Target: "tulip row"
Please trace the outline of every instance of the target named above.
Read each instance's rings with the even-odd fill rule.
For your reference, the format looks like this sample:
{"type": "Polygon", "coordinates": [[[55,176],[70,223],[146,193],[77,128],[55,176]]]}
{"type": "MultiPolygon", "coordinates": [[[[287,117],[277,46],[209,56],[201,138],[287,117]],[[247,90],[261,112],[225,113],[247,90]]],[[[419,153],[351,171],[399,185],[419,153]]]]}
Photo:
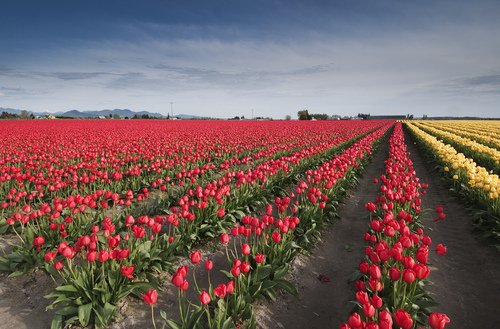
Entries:
{"type": "MultiPolygon", "coordinates": [[[[161,312],[170,328],[235,328],[245,321],[248,328],[256,328],[252,310],[252,302],[262,296],[275,299],[275,290],[279,288],[293,294],[297,293],[295,287],[283,278],[286,273],[293,258],[304,248],[310,247],[313,237],[317,237],[320,229],[331,217],[335,212],[337,201],[354,182],[356,175],[369,158],[373,147],[379,142],[390,126],[386,125],[356,142],[342,153],[323,163],[314,170],[305,171],[304,179],[297,184],[294,190],[287,195],[274,198],[274,205],[268,204],[264,215],[260,216],[256,213],[243,217],[240,223],[230,230],[230,234],[224,232],[220,236],[220,241],[225,249],[228,270],[224,272],[228,280],[212,287],[210,280],[201,290],[193,273],[193,282],[199,297],[199,305],[189,301],[186,292],[190,286],[188,279],[188,266],[180,266],[172,277],[172,283],[179,289],[180,322],[167,317],[166,312],[161,312]],[[228,247],[232,238],[234,246],[228,247]],[[186,310],[191,305],[190,311],[186,310]]],[[[199,252],[193,251],[190,258],[193,264],[199,263],[202,257],[199,252]]],[[[212,271],[214,264],[210,259],[204,263],[205,270],[212,271]]],[[[144,294],[144,300],[149,304],[148,294],[144,294]]]]}
{"type": "Polygon", "coordinates": [[[429,125],[424,121],[422,122],[413,122],[413,124],[428,133],[440,139],[445,143],[449,144],[459,152],[462,152],[465,156],[470,158],[480,165],[484,167],[489,171],[492,170],[495,174],[500,174],[500,152],[495,148],[489,147],[474,140],[464,137],[463,137],[456,133],[442,130],[441,128],[435,128],[429,125]]]}
{"type": "Polygon", "coordinates": [[[425,152],[430,157],[437,163],[442,173],[452,185],[452,190],[456,192],[474,209],[476,209],[474,217],[474,224],[479,231],[483,232],[483,236],[490,239],[498,245],[500,238],[500,223],[497,221],[500,216],[500,200],[499,196],[500,184],[500,179],[498,175],[489,173],[485,168],[476,165],[473,160],[456,151],[452,146],[446,145],[435,137],[431,135],[409,122],[406,124],[417,143],[425,152]]]}
{"type": "MultiPolygon", "coordinates": [[[[366,259],[359,264],[359,278],[356,282],[356,309],[349,317],[347,322],[340,325],[340,329],[390,329],[394,328],[411,329],[424,326],[427,321],[432,329],[443,329],[450,320],[445,314],[431,313],[427,308],[435,304],[424,289],[430,270],[427,262],[431,238],[425,235],[422,225],[418,218],[421,211],[421,194],[425,193],[426,184],[420,183],[407,153],[401,123],[397,123],[389,142],[389,155],[385,163],[385,174],[380,176],[382,194],[377,198],[375,203],[369,202],[365,206],[370,213],[369,231],[363,236],[368,245],[365,250],[366,259]]],[[[446,253],[446,247],[440,244],[435,248],[440,255],[446,253]]],[[[435,210],[444,218],[442,206],[435,210]]],[[[373,183],[379,183],[376,178],[373,183]]]]}
{"type": "Polygon", "coordinates": [[[420,123],[423,123],[427,126],[429,126],[450,132],[479,142],[485,145],[496,149],[500,149],[500,133],[498,133],[500,126],[497,127],[493,125],[491,121],[486,122],[482,121],[426,121],[420,123]]]}
{"type": "MultiPolygon", "coordinates": [[[[27,222],[28,227],[23,238],[26,242],[32,241],[32,247],[28,251],[37,258],[43,257],[46,270],[63,281],[50,296],[55,299],[51,307],[59,307],[54,320],[54,327],[61,326],[63,322],[78,322],[83,325],[93,322],[97,327],[103,327],[114,317],[117,303],[126,296],[146,287],[159,285],[154,274],[166,269],[172,264],[175,255],[186,248],[187,243],[198,237],[202,228],[212,229],[221,223],[231,223],[234,219],[227,221],[227,215],[242,206],[242,200],[249,201],[251,196],[260,196],[283,183],[285,179],[321,160],[323,153],[329,155],[347,146],[358,138],[354,130],[346,130],[341,136],[320,142],[309,149],[291,153],[281,159],[259,162],[256,168],[245,172],[228,172],[218,181],[189,190],[187,194],[179,199],[177,205],[169,207],[167,216],[148,217],[144,216],[132,217],[117,209],[117,204],[113,203],[110,216],[96,210],[85,209],[79,214],[74,214],[69,222],[62,216],[53,216],[52,211],[65,213],[57,204],[71,209],[68,202],[57,199],[53,209],[46,209],[50,219],[36,218],[27,222]],[[60,225],[53,231],[51,225],[60,220],[64,220],[66,234],[61,234],[60,225]],[[183,231],[182,227],[197,228],[195,234],[183,231]],[[244,194],[237,191],[244,191],[249,197],[243,198],[244,194]],[[342,142],[341,147],[331,147],[342,142]]],[[[365,132],[381,123],[363,126],[365,132]]],[[[213,230],[214,234],[227,226],[224,225],[213,230]]],[[[145,199],[149,190],[142,190],[145,199]]],[[[80,198],[77,202],[85,201],[80,198]]]]}

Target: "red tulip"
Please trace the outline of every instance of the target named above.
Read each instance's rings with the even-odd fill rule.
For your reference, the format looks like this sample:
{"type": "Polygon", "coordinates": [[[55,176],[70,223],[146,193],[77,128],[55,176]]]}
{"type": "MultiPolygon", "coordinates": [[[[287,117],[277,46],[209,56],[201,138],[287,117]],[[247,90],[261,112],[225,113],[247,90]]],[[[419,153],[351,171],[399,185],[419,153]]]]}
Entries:
{"type": "Polygon", "coordinates": [[[375,212],[377,208],[377,207],[374,203],[370,202],[368,202],[365,206],[366,209],[370,212],[375,212]]]}
{"type": "Polygon", "coordinates": [[[447,249],[447,247],[442,244],[438,244],[436,247],[436,253],[440,255],[446,255],[447,249]]]}
{"type": "Polygon", "coordinates": [[[413,325],[413,321],[410,314],[408,314],[405,310],[401,309],[400,309],[396,311],[395,316],[396,321],[397,325],[403,329],[411,329],[413,325]]]}
{"type": "Polygon", "coordinates": [[[94,263],[97,257],[97,252],[95,251],[88,251],[86,255],[86,257],[87,261],[92,263],[93,261],[94,263]]]}
{"type": "Polygon", "coordinates": [[[228,244],[229,240],[229,235],[226,233],[222,233],[221,235],[220,233],[219,240],[220,238],[220,243],[224,245],[228,244]]]}
{"type": "Polygon", "coordinates": [[[200,300],[203,305],[206,305],[210,303],[211,299],[209,294],[204,290],[203,290],[200,295],[200,300]]]}
{"type": "Polygon", "coordinates": [[[205,269],[208,271],[212,270],[213,268],[213,262],[210,260],[206,260],[204,264],[205,269]]]}
{"type": "Polygon", "coordinates": [[[377,295],[373,295],[370,297],[370,301],[373,306],[377,309],[380,309],[382,306],[383,302],[382,298],[381,298],[377,295]]]}
{"type": "Polygon", "coordinates": [[[182,287],[183,284],[185,280],[182,275],[181,275],[177,273],[173,275],[172,280],[171,280],[174,285],[179,288],[182,287]]]}
{"type": "Polygon", "coordinates": [[[428,319],[429,324],[432,329],[444,329],[446,324],[450,323],[450,319],[447,315],[435,312],[431,314],[430,315],[428,319]]]}
{"type": "Polygon", "coordinates": [[[403,281],[410,284],[413,283],[416,277],[416,273],[413,270],[409,269],[404,269],[402,277],[403,277],[403,281]]]}
{"type": "Polygon", "coordinates": [[[220,284],[215,288],[214,289],[214,294],[218,297],[220,298],[224,298],[227,292],[227,288],[225,284],[220,284]]]}
{"type": "Polygon", "coordinates": [[[55,252],[47,252],[44,256],[44,261],[47,262],[51,262],[57,255],[57,253],[55,252]]]}
{"type": "Polygon", "coordinates": [[[272,239],[275,243],[279,243],[281,240],[281,236],[279,232],[276,231],[272,233],[272,239]]]}
{"type": "Polygon", "coordinates": [[[265,257],[263,254],[256,254],[254,257],[254,258],[256,262],[256,263],[260,264],[264,261],[265,257]]]}
{"type": "Polygon", "coordinates": [[[97,258],[99,262],[103,263],[104,262],[108,260],[109,258],[109,252],[105,250],[100,250],[102,251],[99,251],[97,258]]]}
{"type": "Polygon", "coordinates": [[[354,313],[349,316],[348,323],[352,328],[361,328],[363,323],[361,319],[361,317],[358,313],[354,313]]]}
{"type": "Polygon", "coordinates": [[[366,317],[369,318],[373,317],[375,313],[375,309],[374,306],[369,303],[367,303],[362,306],[362,308],[363,312],[366,317]]]}
{"type": "Polygon", "coordinates": [[[53,266],[55,270],[60,271],[64,266],[64,264],[60,261],[58,261],[54,263],[53,266]]]}
{"type": "Polygon", "coordinates": [[[122,266],[121,271],[122,276],[123,276],[127,278],[132,279],[134,278],[132,274],[134,270],[134,265],[128,266],[124,266],[126,265],[122,266]]]}
{"type": "Polygon", "coordinates": [[[360,271],[360,272],[365,274],[368,273],[369,269],[369,265],[368,262],[364,261],[365,262],[361,262],[358,267],[360,271]]]}
{"type": "Polygon", "coordinates": [[[243,262],[240,267],[241,271],[241,272],[246,273],[248,273],[249,272],[251,267],[250,265],[251,264],[247,262],[243,262]]]}
{"type": "Polygon", "coordinates": [[[199,263],[201,261],[201,257],[202,257],[200,252],[199,251],[195,251],[190,254],[190,258],[192,263],[195,264],[199,263]]]}
{"type": "Polygon", "coordinates": [[[231,280],[231,281],[227,283],[226,288],[227,288],[227,292],[228,294],[232,294],[235,288],[235,284],[234,281],[231,280]]]}
{"type": "Polygon", "coordinates": [[[364,304],[369,303],[369,298],[367,292],[363,291],[358,291],[356,294],[356,298],[360,304],[364,304]]]}
{"type": "Polygon", "coordinates": [[[245,255],[249,255],[251,251],[251,249],[249,245],[245,243],[241,246],[242,254],[245,255]]]}
{"type": "Polygon", "coordinates": [[[233,277],[238,277],[240,275],[241,271],[240,266],[233,266],[231,270],[231,275],[232,273],[233,277]]]}
{"type": "Polygon", "coordinates": [[[142,295],[144,302],[150,305],[153,305],[157,303],[157,299],[158,295],[156,290],[148,290],[147,292],[142,295]]]}
{"type": "Polygon", "coordinates": [[[392,268],[389,269],[389,276],[392,281],[396,281],[400,279],[400,270],[397,268],[392,267],[392,268]]]}
{"type": "Polygon", "coordinates": [[[423,264],[416,264],[413,269],[415,272],[418,279],[423,280],[421,279],[426,279],[430,273],[429,267],[423,264]]]}
{"type": "Polygon", "coordinates": [[[43,237],[42,236],[39,236],[35,237],[32,244],[34,245],[32,246],[39,246],[43,245],[45,241],[43,237]]]}
{"type": "Polygon", "coordinates": [[[381,275],[381,270],[379,266],[375,264],[372,264],[369,269],[371,277],[375,279],[380,279],[382,274],[381,275]]]}
{"type": "Polygon", "coordinates": [[[384,310],[379,313],[379,325],[380,329],[392,329],[393,325],[393,320],[391,314],[386,310],[384,310]]]}

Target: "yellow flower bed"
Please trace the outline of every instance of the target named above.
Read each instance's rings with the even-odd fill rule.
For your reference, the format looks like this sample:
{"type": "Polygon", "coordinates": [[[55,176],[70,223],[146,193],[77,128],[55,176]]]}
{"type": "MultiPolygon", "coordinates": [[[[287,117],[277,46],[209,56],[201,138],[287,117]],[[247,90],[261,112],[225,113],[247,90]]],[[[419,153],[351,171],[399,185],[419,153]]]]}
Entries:
{"type": "MultiPolygon", "coordinates": [[[[424,128],[431,132],[434,136],[443,138],[447,138],[452,141],[458,144],[463,145],[473,151],[491,159],[497,166],[500,164],[500,153],[497,149],[493,148],[487,146],[465,137],[462,137],[456,134],[440,129],[434,128],[428,125],[423,122],[416,122],[413,124],[420,128],[424,128]]],[[[491,167],[487,169],[492,169],[491,167]]]]}
{"type": "Polygon", "coordinates": [[[490,198],[494,203],[498,202],[499,197],[498,193],[500,189],[500,183],[499,176],[495,174],[491,174],[483,167],[477,166],[473,159],[465,157],[462,153],[458,153],[453,147],[440,141],[435,137],[422,130],[415,123],[405,122],[409,129],[411,130],[421,139],[437,154],[439,158],[445,165],[444,170],[453,174],[453,179],[460,180],[467,184],[472,189],[482,194],[484,198],[490,198]]]}
{"type": "Polygon", "coordinates": [[[495,121],[433,121],[428,120],[424,121],[419,121],[419,123],[435,128],[453,133],[463,137],[466,137],[477,142],[486,144],[500,150],[500,129],[496,128],[495,121]]]}

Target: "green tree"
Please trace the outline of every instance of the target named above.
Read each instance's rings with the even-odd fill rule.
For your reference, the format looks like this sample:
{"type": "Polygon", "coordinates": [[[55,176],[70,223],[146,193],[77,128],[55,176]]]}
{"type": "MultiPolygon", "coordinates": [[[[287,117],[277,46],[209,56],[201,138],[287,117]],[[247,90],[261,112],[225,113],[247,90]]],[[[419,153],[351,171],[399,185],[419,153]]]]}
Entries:
{"type": "Polygon", "coordinates": [[[328,120],[328,115],[323,113],[324,114],[313,114],[312,117],[317,120],[328,120]]]}
{"type": "Polygon", "coordinates": [[[298,119],[301,120],[311,120],[312,118],[312,117],[309,113],[307,109],[299,111],[298,112],[298,119]]]}

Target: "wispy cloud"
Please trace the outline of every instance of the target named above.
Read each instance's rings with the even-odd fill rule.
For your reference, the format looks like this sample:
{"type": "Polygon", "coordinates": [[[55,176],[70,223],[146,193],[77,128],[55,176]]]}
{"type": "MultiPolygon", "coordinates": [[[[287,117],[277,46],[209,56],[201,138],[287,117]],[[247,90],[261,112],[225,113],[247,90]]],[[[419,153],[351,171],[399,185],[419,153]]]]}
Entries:
{"type": "Polygon", "coordinates": [[[442,81],[435,82],[424,87],[420,88],[419,92],[424,94],[437,95],[459,96],[462,97],[469,95],[473,96],[488,95],[500,95],[500,74],[485,74],[473,76],[454,78],[442,81]]]}

